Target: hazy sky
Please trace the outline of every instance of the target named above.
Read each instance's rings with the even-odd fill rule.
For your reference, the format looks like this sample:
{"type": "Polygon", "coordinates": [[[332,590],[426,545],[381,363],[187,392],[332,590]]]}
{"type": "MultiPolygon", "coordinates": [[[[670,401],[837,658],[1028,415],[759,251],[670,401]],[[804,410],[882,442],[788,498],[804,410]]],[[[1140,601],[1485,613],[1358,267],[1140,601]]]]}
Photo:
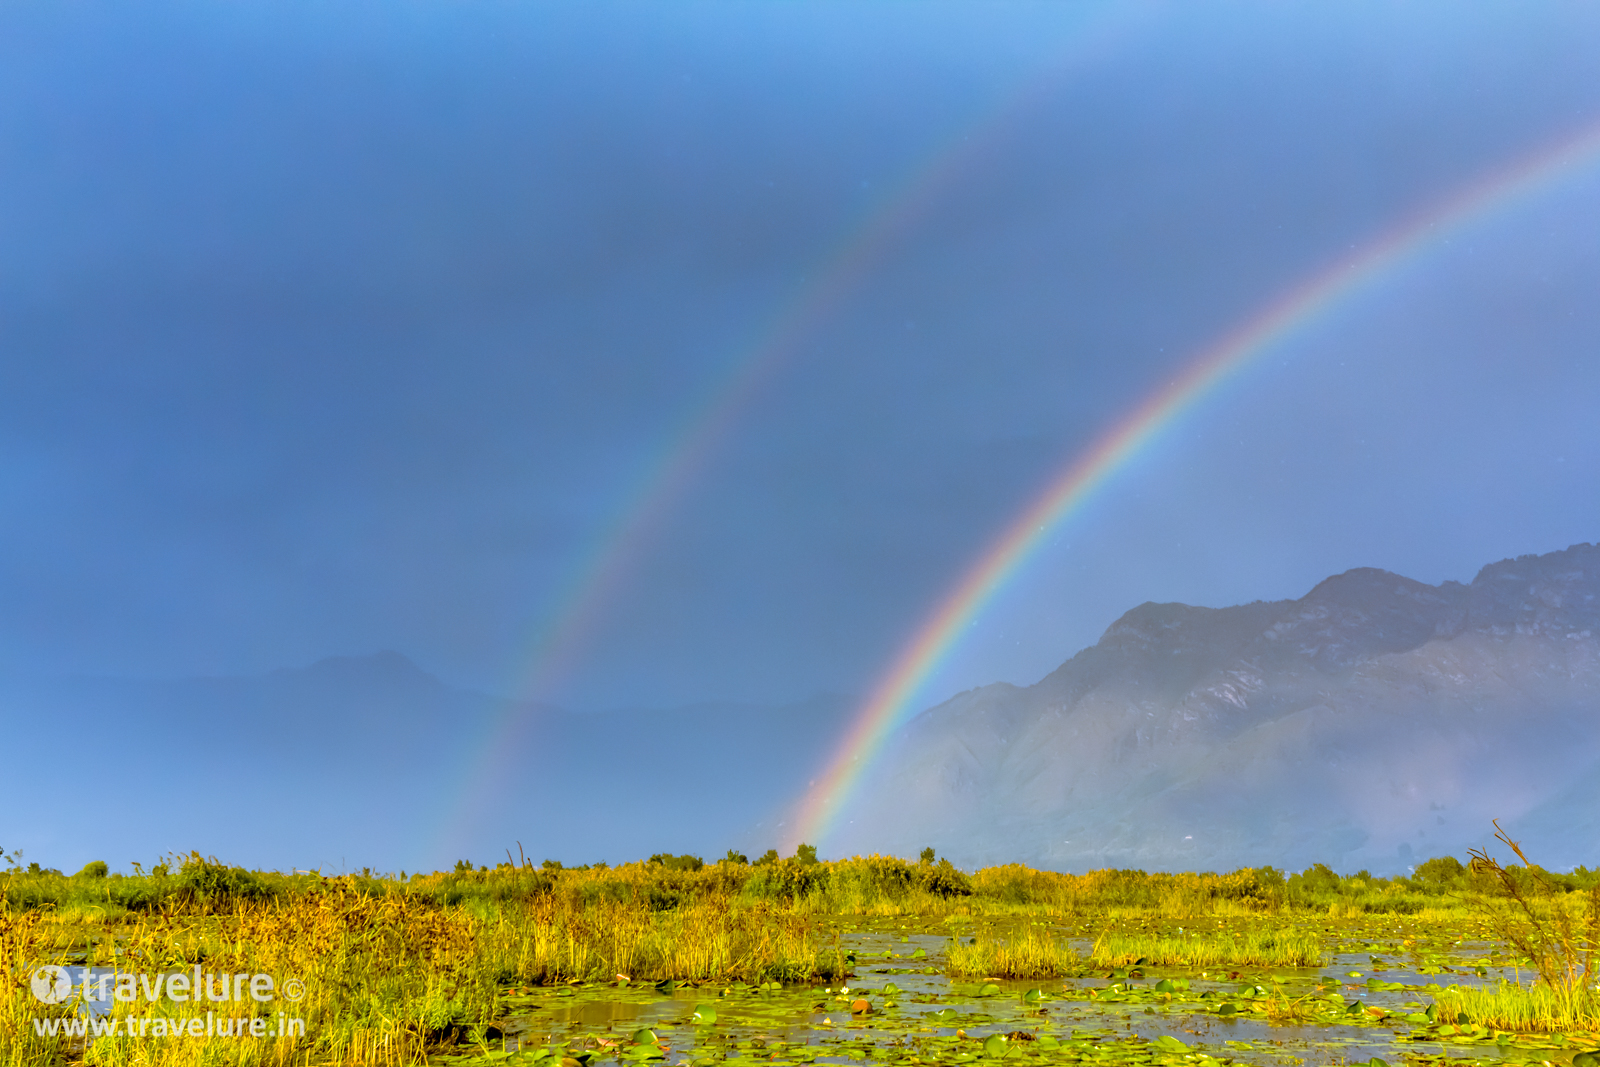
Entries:
{"type": "MultiPolygon", "coordinates": [[[[1571,4],[945,4],[913,3],[6,4],[0,21],[0,673],[165,676],[247,673],[393,648],[449,681],[585,709],[862,692],[986,546],[1057,472],[1218,336],[1417,210],[1600,119],[1600,9],[1571,4]],[[566,632],[577,602],[588,605],[556,671],[534,678],[535,635],[566,632]],[[648,496],[657,474],[698,427],[700,448],[669,491],[648,496]],[[606,554],[616,530],[635,530],[628,553],[606,554]]],[[[1499,558],[1600,539],[1600,166],[1590,166],[1463,229],[1332,309],[1176,423],[1068,523],[990,606],[927,689],[928,701],[989,680],[1034,681],[1144,599],[1215,605],[1301,595],[1325,575],[1367,564],[1437,583],[1499,558]]]]}

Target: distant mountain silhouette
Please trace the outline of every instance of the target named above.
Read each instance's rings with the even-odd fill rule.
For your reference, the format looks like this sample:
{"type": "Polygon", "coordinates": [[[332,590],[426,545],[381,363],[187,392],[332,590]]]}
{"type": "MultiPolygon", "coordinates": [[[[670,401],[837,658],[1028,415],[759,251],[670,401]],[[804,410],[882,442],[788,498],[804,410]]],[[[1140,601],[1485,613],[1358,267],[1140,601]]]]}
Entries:
{"type": "Polygon", "coordinates": [[[1429,585],[1367,567],[1326,579],[1301,599],[1214,609],[1148,602],[1124,614],[1100,639],[1034,686],[992,685],[966,692],[918,716],[899,732],[867,788],[848,811],[828,851],[888,850],[905,856],[930,843],[965,865],[1021,860],[1052,868],[1224,869],[1265,863],[1294,869],[1322,861],[1346,870],[1402,871],[1427,856],[1463,852],[1490,839],[1494,817],[1521,836],[1534,859],[1555,867],[1600,863],[1600,859],[1600,548],[1586,545],[1487,565],[1470,584],[1429,585]]]}
{"type": "Polygon", "coordinates": [[[384,869],[449,867],[457,858],[493,865],[521,843],[534,860],[621,862],[664,851],[719,855],[729,847],[751,847],[749,827],[801,789],[841,730],[848,702],[826,696],[784,707],[708,704],[673,710],[576,714],[453,688],[394,651],[337,658],[257,676],[168,680],[82,679],[0,684],[0,716],[7,742],[0,762],[8,798],[0,808],[0,845],[49,866],[74,869],[95,858],[124,869],[131,860],[149,863],[165,852],[197,849],[232,862],[281,868],[384,869]],[[489,802],[462,823],[469,831],[455,840],[448,832],[489,745],[499,741],[506,778],[478,792],[489,802]],[[509,714],[521,724],[507,742],[496,730],[509,714]]]}

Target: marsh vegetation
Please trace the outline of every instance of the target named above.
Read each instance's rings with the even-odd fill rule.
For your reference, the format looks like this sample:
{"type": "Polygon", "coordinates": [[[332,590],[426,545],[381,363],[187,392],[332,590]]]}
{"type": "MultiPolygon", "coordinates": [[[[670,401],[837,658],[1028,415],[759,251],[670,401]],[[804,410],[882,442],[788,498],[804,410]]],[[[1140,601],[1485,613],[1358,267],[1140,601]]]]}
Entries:
{"type": "Polygon", "coordinates": [[[701,859],[661,854],[641,863],[573,869],[520,862],[426,874],[288,874],[248,871],[194,854],[124,876],[95,864],[74,875],[17,866],[0,876],[0,956],[9,979],[0,990],[0,1064],[142,1065],[505,1062],[580,1067],[658,1059],[692,1065],[864,1061],[913,1065],[1002,1059],[1121,1063],[1345,1063],[1377,1056],[1429,1064],[1458,1059],[1531,1059],[1585,1067],[1600,1035],[1592,972],[1600,875],[1545,873],[1525,860],[1505,868],[1484,857],[1430,860],[1405,879],[1338,875],[1323,866],[1287,876],[1269,867],[1209,875],[1100,870],[1076,877],[1007,864],[967,874],[927,853],[918,862],[877,856],[829,862],[805,848],[793,857],[701,859]],[[41,964],[65,965],[75,975],[267,974],[304,991],[295,1001],[128,999],[40,1004],[29,981],[41,964]],[[243,1013],[268,1036],[246,1037],[213,1020],[243,1013]]]}

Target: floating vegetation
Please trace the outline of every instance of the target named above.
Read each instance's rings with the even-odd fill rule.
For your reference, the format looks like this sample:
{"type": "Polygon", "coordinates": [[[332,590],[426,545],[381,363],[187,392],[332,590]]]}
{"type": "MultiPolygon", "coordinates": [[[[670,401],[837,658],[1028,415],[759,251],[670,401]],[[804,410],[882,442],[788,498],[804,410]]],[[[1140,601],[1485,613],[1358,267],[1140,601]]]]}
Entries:
{"type": "MultiPolygon", "coordinates": [[[[298,1064],[540,1063],[548,1067],[618,1067],[658,1060],[666,1067],[865,1063],[903,1065],[1093,1062],[1134,1067],[1293,1067],[1306,1061],[1453,1067],[1463,1055],[1600,1067],[1600,1031],[1584,985],[1561,977],[1587,974],[1592,891],[1599,878],[1428,861],[1411,880],[1337,875],[1321,867],[1287,877],[1267,867],[1211,876],[1108,871],[1072,876],[1008,865],[965,874],[927,854],[920,863],[876,856],[828,863],[803,849],[793,857],[711,863],[663,854],[643,863],[575,869],[519,863],[414,876],[252,873],[193,855],[128,878],[92,864],[73,877],[41,870],[0,872],[0,990],[0,1067],[250,1067],[298,1064]],[[304,1025],[264,1040],[167,1034],[200,1022],[211,1006],[197,1002],[111,1003],[102,1021],[159,1016],[164,1026],[138,1038],[71,1031],[90,1022],[84,1003],[39,1004],[26,977],[42,963],[161,975],[195,971],[299,977],[305,993],[292,1010],[304,1025]],[[68,1027],[51,1036],[38,1028],[52,1020],[68,1027]]],[[[265,1025],[285,1004],[244,1008],[265,1025]]]]}

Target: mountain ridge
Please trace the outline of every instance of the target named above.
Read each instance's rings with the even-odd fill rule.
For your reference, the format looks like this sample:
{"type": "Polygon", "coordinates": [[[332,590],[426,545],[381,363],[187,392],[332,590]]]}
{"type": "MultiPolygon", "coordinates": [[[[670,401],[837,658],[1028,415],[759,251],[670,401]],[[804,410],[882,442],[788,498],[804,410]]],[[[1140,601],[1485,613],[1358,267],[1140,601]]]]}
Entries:
{"type": "MultiPolygon", "coordinates": [[[[1032,686],[985,686],[959,695],[911,720],[893,739],[869,785],[849,807],[833,848],[900,852],[931,843],[964,864],[1023,860],[1061,869],[1130,865],[1172,869],[1325,862],[1400,871],[1419,855],[1462,850],[1486,842],[1495,816],[1513,825],[1566,791],[1587,796],[1580,783],[1600,776],[1600,641],[1600,548],[1584,543],[1559,552],[1489,563],[1471,582],[1430,585],[1369,567],[1326,578],[1301,598],[1216,608],[1146,602],[1122,615],[1101,638],[1032,686]]],[[[1537,853],[1558,862],[1593,862],[1583,843],[1558,829],[1565,816],[1547,811],[1529,823],[1537,853]]]]}

